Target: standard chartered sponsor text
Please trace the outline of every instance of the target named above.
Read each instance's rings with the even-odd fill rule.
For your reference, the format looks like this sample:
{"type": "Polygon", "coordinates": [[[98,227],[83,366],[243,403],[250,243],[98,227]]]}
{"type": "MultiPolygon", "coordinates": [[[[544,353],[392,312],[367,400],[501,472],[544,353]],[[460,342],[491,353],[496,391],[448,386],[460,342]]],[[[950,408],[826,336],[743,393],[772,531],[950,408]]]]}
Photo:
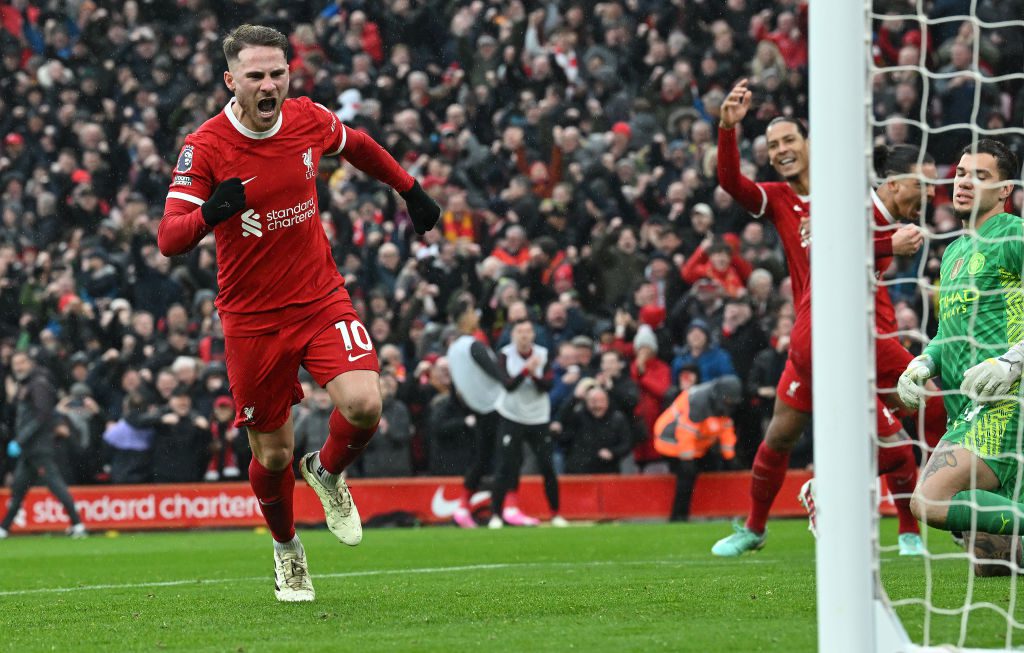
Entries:
{"type": "MultiPolygon", "coordinates": [[[[260,513],[257,498],[221,493],[210,496],[193,496],[177,493],[159,498],[153,494],[127,498],[105,496],[94,499],[77,500],[75,504],[83,520],[88,523],[112,523],[128,521],[154,521],[186,519],[243,519],[257,517],[260,513]]],[[[32,522],[37,524],[66,523],[68,519],[61,505],[49,495],[32,505],[32,522]]]]}
{"type": "Polygon", "coordinates": [[[283,209],[274,209],[267,211],[264,215],[268,231],[287,228],[305,221],[314,215],[316,211],[316,198],[312,196],[306,200],[291,207],[283,209]]]}

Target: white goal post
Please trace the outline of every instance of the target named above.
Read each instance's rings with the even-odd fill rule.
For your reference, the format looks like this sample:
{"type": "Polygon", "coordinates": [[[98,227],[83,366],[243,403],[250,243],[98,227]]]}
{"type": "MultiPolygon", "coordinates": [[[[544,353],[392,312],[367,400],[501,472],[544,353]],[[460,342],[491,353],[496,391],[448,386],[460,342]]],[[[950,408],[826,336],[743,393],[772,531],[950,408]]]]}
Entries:
{"type": "Polygon", "coordinates": [[[897,638],[883,602],[876,596],[878,565],[874,544],[876,504],[873,441],[867,435],[875,430],[871,389],[874,372],[873,337],[873,303],[869,295],[868,222],[869,209],[867,152],[871,145],[868,116],[870,98],[867,80],[870,31],[869,10],[866,1],[819,2],[809,4],[809,88],[812,239],[811,276],[813,341],[814,453],[817,524],[816,571],[819,650],[840,653],[894,652],[910,640],[897,638]]]}
{"type": "MultiPolygon", "coordinates": [[[[874,443],[876,434],[875,407],[874,302],[870,291],[875,262],[870,244],[872,208],[870,194],[872,152],[872,0],[817,0],[809,4],[809,89],[813,238],[811,262],[812,291],[815,497],[818,533],[816,555],[818,650],[843,653],[881,653],[968,650],[947,644],[935,647],[913,644],[888,601],[881,581],[878,536],[878,497],[874,443]]],[[[931,21],[922,14],[923,1],[916,2],[921,26],[962,18],[991,29],[976,18],[977,0],[971,2],[971,15],[931,21]]],[[[983,76],[977,72],[978,50],[973,49],[976,86],[973,119],[978,116],[983,76]]],[[[957,125],[975,136],[1024,129],[989,130],[973,125],[957,125]]],[[[928,125],[920,123],[927,144],[928,125]]],[[[972,606],[965,606],[964,627],[972,606]]],[[[925,610],[933,610],[928,596],[925,610]]]]}
{"type": "Polygon", "coordinates": [[[880,579],[877,540],[878,503],[874,446],[875,412],[874,302],[868,284],[875,267],[869,245],[871,206],[869,188],[872,139],[869,131],[871,95],[868,82],[871,30],[870,1],[811,2],[809,16],[811,179],[811,210],[819,226],[812,229],[813,244],[811,262],[813,343],[814,453],[817,524],[816,571],[819,650],[840,653],[891,653],[926,650],[913,644],[885,599],[880,579]]]}

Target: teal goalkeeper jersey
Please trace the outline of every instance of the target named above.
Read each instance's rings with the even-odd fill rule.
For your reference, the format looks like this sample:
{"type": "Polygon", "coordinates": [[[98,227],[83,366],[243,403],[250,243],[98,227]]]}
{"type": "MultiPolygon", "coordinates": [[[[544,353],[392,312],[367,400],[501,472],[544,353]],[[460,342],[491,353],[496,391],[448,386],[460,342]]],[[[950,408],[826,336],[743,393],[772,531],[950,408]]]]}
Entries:
{"type": "MultiPolygon", "coordinates": [[[[1002,355],[1012,345],[1024,339],[1024,295],[1021,288],[1021,274],[1024,263],[1024,226],[1022,218],[1004,212],[987,220],[976,233],[961,236],[944,251],[941,265],[938,310],[939,323],[937,335],[925,350],[937,364],[943,390],[958,390],[966,370],[985,359],[1002,355]]],[[[945,404],[950,420],[960,415],[970,402],[969,397],[957,393],[945,395],[945,404]]]]}

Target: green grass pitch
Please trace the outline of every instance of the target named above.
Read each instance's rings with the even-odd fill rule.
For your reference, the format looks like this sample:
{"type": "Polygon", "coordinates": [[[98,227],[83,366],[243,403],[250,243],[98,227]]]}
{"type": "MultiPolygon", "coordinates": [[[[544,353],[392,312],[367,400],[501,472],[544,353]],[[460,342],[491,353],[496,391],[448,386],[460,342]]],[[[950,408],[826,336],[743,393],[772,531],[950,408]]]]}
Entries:
{"type": "MultiPolygon", "coordinates": [[[[14,537],[0,543],[0,651],[359,651],[814,651],[816,644],[813,540],[802,521],[772,521],[766,550],[737,560],[716,559],[709,554],[711,544],[730,530],[728,524],[626,524],[585,527],[461,531],[453,528],[367,531],[362,545],[352,549],[339,544],[325,530],[301,530],[318,595],[313,604],[278,604],[273,598],[269,535],[245,531],[126,534],[111,539],[98,534],[82,542],[48,536],[14,537]]],[[[884,553],[882,570],[892,598],[924,596],[924,562],[884,553]]],[[[933,601],[943,608],[961,607],[969,571],[965,560],[932,563],[933,601]]],[[[994,611],[981,608],[970,615],[967,646],[1003,647],[1007,621],[994,611]]],[[[1011,593],[1009,578],[975,579],[973,599],[1007,607],[1011,593]]],[[[961,617],[932,617],[932,642],[958,642],[961,617]]],[[[922,637],[923,609],[909,606],[900,610],[911,636],[922,637]]],[[[931,533],[932,551],[956,551],[947,534],[931,533]]],[[[894,522],[883,524],[883,543],[895,542],[894,522]]]]}

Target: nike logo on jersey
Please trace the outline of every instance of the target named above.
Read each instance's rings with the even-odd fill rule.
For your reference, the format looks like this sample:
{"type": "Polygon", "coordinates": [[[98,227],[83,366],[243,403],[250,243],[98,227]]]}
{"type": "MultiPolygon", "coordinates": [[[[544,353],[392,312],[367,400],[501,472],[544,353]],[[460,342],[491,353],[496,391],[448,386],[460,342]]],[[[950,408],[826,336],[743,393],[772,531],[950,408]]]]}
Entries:
{"type": "Polygon", "coordinates": [[[241,182],[243,186],[254,180],[258,176],[254,176],[250,178],[241,182]]]}
{"type": "Polygon", "coordinates": [[[359,355],[355,355],[355,356],[350,354],[348,357],[348,361],[350,362],[354,362],[359,360],[367,356],[373,352],[367,352],[359,355]]]}

